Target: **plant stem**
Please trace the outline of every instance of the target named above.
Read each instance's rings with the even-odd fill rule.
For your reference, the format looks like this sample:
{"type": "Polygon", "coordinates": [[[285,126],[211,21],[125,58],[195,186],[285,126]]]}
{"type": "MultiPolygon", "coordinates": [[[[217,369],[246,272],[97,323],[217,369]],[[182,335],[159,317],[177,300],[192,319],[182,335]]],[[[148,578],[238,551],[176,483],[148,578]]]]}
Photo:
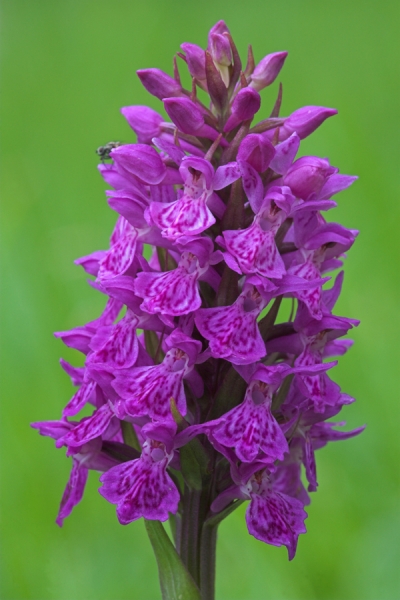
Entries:
{"type": "Polygon", "coordinates": [[[183,509],[181,531],[181,536],[180,553],[182,560],[190,573],[197,584],[199,584],[199,548],[200,544],[199,517],[201,492],[196,490],[191,490],[186,487],[183,497],[183,509]]]}
{"type": "Polygon", "coordinates": [[[214,600],[215,594],[215,580],[216,558],[216,553],[217,531],[218,525],[212,525],[205,523],[202,529],[200,549],[200,587],[202,600],[214,600]]]}

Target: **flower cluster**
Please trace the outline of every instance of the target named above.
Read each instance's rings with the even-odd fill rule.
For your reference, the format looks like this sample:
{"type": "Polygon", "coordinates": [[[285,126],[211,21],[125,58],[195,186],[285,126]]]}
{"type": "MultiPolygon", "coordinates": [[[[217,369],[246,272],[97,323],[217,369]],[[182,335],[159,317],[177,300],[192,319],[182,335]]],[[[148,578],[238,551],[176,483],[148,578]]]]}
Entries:
{"type": "Polygon", "coordinates": [[[351,247],[358,232],[326,219],[323,214],[337,206],[332,196],[351,185],[356,178],[338,173],[328,160],[312,156],[297,158],[300,142],[337,111],[319,106],[305,106],[285,118],[279,116],[282,94],[281,85],[269,118],[252,124],[261,104],[260,91],[275,82],[288,53],[270,53],[256,65],[250,46],[245,69],[226,25],[222,20],[211,29],[206,50],[188,42],[177,55],[187,67],[192,79],[192,90],[182,87],[176,58],[173,77],[155,68],[137,71],[146,90],[161,100],[170,121],[145,105],[124,107],[122,113],[137,136],[137,144],[111,144],[98,170],[112,190],[107,192],[108,205],[119,214],[107,248],[76,260],[94,278],[90,284],[107,297],[104,313],[89,324],[55,334],[68,346],[86,355],[83,368],[60,363],[78,389],[62,412],[61,420],[33,423],[41,434],[55,438],[57,447],[66,447],[73,464],[57,520],[59,525],[82,497],[89,468],[102,472],[100,493],[117,507],[118,519],[123,525],[141,517],[164,521],[173,513],[184,518],[185,498],[194,490],[201,493],[203,519],[226,514],[243,500],[249,500],[246,516],[249,533],[267,543],[287,547],[291,559],[295,554],[298,535],[304,532],[305,506],[318,486],[314,453],[328,442],[352,437],[363,429],[340,433],[329,419],[354,400],[342,391],[328,374],[337,362],[331,358],[345,353],[352,342],[343,338],[359,321],[331,314],[342,287],[343,271],[327,287],[328,273],[340,268],[344,254],[351,247]],[[78,412],[92,404],[94,414],[79,419],[78,412]]]}

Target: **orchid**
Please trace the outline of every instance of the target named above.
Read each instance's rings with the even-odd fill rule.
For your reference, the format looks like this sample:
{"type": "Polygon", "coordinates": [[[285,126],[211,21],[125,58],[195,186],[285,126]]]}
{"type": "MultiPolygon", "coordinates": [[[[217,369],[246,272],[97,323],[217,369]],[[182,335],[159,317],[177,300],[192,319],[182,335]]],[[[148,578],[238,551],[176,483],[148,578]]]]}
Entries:
{"type": "Polygon", "coordinates": [[[267,544],[287,547],[290,561],[295,556],[299,535],[304,533],[308,495],[318,489],[315,452],[328,443],[358,435],[363,428],[341,433],[329,419],[355,400],[343,392],[329,373],[353,342],[344,337],[359,321],[331,314],[344,282],[342,270],[331,284],[329,274],[340,267],[358,232],[324,218],[337,204],[331,197],[352,184],[357,178],[341,174],[325,159],[307,155],[296,159],[301,141],[337,111],[319,106],[302,107],[287,117],[280,117],[282,86],[268,119],[255,122],[263,89],[274,83],[287,57],[286,51],[269,54],[256,65],[251,48],[244,68],[227,25],[221,20],[210,30],[207,49],[185,42],[177,55],[192,77],[192,90],[183,88],[176,58],[173,77],[153,67],[137,71],[146,90],[162,101],[170,122],[147,106],[127,106],[120,110],[137,136],[137,143],[121,144],[111,150],[108,164],[99,165],[100,175],[112,189],[106,192],[108,204],[118,215],[108,249],[96,251],[75,261],[94,279],[89,283],[107,298],[104,312],[92,322],[55,335],[84,355],[84,367],[60,363],[78,389],[63,409],[61,420],[32,423],[41,435],[53,438],[72,460],[72,470],[56,521],[60,525],[82,498],[89,469],[100,471],[101,495],[115,507],[119,522],[124,525],[143,517],[157,558],[163,598],[214,598],[215,550],[218,524],[242,503],[248,501],[246,521],[249,533],[267,544]],[[171,544],[160,522],[169,520],[175,545],[171,544]],[[208,93],[209,103],[202,103],[197,90],[208,93]],[[280,307],[292,307],[286,321],[280,307]],[[91,407],[89,416],[79,416],[81,409],[91,407]],[[165,570],[164,555],[175,568],[165,570]]]}

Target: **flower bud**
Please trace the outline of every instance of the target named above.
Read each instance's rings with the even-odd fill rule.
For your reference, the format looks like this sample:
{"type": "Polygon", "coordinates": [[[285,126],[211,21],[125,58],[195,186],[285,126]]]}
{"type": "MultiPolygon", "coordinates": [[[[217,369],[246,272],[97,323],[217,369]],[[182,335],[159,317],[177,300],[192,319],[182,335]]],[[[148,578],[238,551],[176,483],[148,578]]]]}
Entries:
{"type": "Polygon", "coordinates": [[[335,109],[317,106],[305,106],[295,111],[286,119],[284,124],[280,131],[280,140],[282,141],[288,138],[294,131],[298,135],[300,139],[304,139],[312,133],[329,117],[337,114],[337,110],[335,109]]]}
{"type": "Polygon", "coordinates": [[[160,69],[154,68],[138,70],[137,74],[141,82],[147,91],[161,100],[168,97],[181,95],[181,85],[177,83],[174,79],[160,69]]]}
{"type": "Polygon", "coordinates": [[[180,98],[169,98],[164,100],[164,106],[167,113],[176,126],[184,133],[192,135],[196,135],[197,131],[204,125],[204,117],[198,106],[187,97],[180,98]]]}
{"type": "Polygon", "coordinates": [[[219,34],[230,33],[229,29],[226,24],[223,20],[219,20],[210,30],[208,36],[208,47],[210,50],[211,46],[211,37],[215,34],[219,34]]]}
{"type": "Polygon", "coordinates": [[[233,59],[231,45],[228,36],[223,34],[230,34],[229,30],[224,21],[220,21],[209,31],[208,42],[208,50],[210,53],[214,63],[221,75],[221,77],[226,87],[228,87],[230,82],[230,77],[229,68],[232,64],[233,59]]]}
{"type": "Polygon", "coordinates": [[[260,96],[257,91],[249,87],[247,87],[239,91],[233,102],[231,110],[231,114],[225,126],[224,131],[229,132],[243,121],[253,118],[254,114],[259,110],[261,102],[260,96]]]}
{"type": "Polygon", "coordinates": [[[239,147],[237,158],[240,161],[244,161],[248,163],[259,173],[265,172],[275,154],[275,149],[269,140],[260,134],[248,134],[239,147]]]}
{"type": "Polygon", "coordinates": [[[184,42],[186,43],[181,44],[181,48],[185,53],[187,61],[188,68],[191,75],[193,77],[200,81],[204,81],[206,79],[205,66],[205,51],[197,45],[184,42]]]}
{"type": "Polygon", "coordinates": [[[291,188],[294,195],[305,200],[309,198],[311,194],[319,194],[329,176],[335,173],[336,169],[330,165],[328,160],[312,156],[305,156],[294,162],[284,178],[283,183],[291,188]]]}
{"type": "Polygon", "coordinates": [[[215,64],[219,66],[229,67],[232,63],[232,53],[228,37],[224,35],[214,33],[210,37],[210,52],[213,58],[215,64]]]}
{"type": "Polygon", "coordinates": [[[130,126],[136,134],[138,143],[150,144],[153,137],[157,137],[160,132],[160,126],[163,121],[162,116],[148,106],[130,106],[121,108],[121,112],[128,122],[130,126]]]}
{"type": "Polygon", "coordinates": [[[278,75],[283,65],[288,53],[285,51],[281,52],[273,53],[264,57],[255,68],[253,73],[251,76],[251,81],[249,85],[253,88],[258,91],[272,84],[278,75]]]}

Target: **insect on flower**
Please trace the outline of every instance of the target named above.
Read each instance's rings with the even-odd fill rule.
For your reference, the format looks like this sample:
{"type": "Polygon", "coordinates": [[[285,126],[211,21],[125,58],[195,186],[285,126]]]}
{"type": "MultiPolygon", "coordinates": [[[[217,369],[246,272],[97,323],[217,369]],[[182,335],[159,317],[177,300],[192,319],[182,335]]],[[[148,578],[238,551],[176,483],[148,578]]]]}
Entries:
{"type": "Polygon", "coordinates": [[[114,149],[122,145],[122,143],[117,141],[115,142],[111,141],[104,145],[97,148],[96,153],[100,158],[100,159],[103,164],[105,160],[110,160],[110,152],[114,149]]]}

